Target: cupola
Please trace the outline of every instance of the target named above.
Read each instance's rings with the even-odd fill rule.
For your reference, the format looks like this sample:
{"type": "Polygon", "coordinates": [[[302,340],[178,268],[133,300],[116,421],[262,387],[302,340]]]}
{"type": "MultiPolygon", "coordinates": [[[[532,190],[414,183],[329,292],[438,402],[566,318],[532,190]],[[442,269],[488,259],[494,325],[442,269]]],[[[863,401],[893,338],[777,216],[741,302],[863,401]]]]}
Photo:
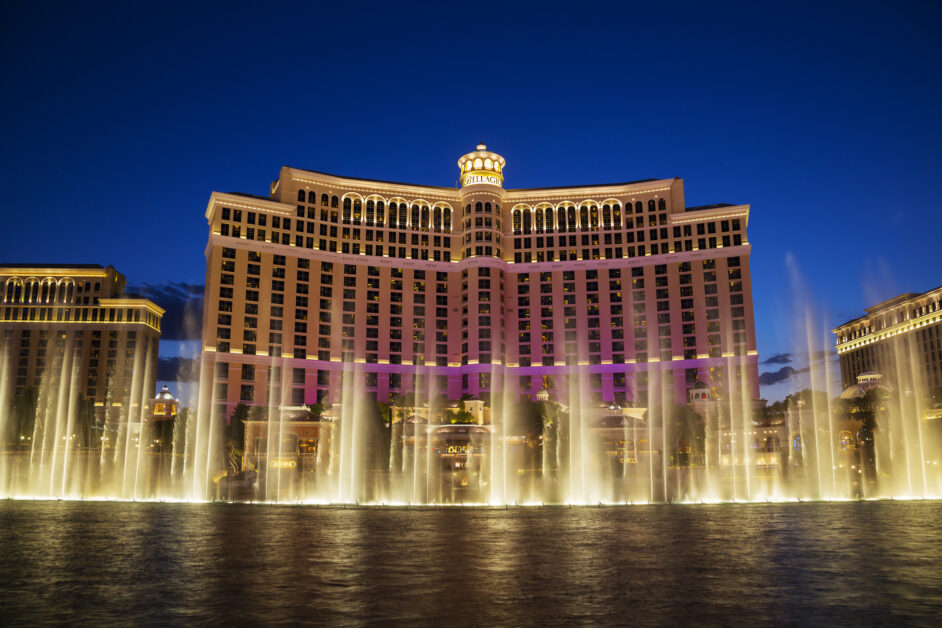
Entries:
{"type": "Polygon", "coordinates": [[[464,155],[457,161],[461,172],[461,188],[476,185],[490,185],[502,187],[503,179],[503,172],[506,162],[503,157],[495,153],[488,151],[484,144],[478,144],[475,151],[464,155]]]}

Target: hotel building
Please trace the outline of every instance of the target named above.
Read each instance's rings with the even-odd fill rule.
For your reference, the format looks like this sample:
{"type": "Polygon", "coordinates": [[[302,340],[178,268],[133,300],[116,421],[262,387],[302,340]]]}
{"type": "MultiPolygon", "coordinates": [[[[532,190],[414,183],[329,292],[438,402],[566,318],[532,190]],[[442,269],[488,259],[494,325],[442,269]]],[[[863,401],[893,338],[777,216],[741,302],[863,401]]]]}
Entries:
{"type": "Polygon", "coordinates": [[[0,285],[3,289],[0,305],[0,340],[4,357],[0,365],[5,371],[2,378],[10,395],[55,379],[63,373],[68,373],[81,396],[94,401],[98,408],[109,406],[127,408],[151,397],[156,381],[156,370],[161,318],[165,311],[147,299],[124,293],[125,278],[110,265],[106,268],[95,264],[1,264],[0,269],[0,285]]]}
{"type": "Polygon", "coordinates": [[[293,405],[340,401],[344,382],[381,401],[405,392],[486,398],[493,392],[533,398],[544,389],[563,402],[575,381],[597,401],[654,403],[664,395],[683,405],[689,387],[704,382],[716,398],[750,399],[758,396],[757,363],[747,236],[748,205],[685,206],[681,178],[564,187],[504,189],[505,159],[482,145],[459,159],[460,185],[451,187],[385,182],[283,167],[268,196],[213,192],[206,210],[209,234],[202,338],[218,404],[293,405]]]}
{"type": "Polygon", "coordinates": [[[840,360],[842,385],[845,389],[855,384],[859,375],[871,372],[881,373],[896,387],[909,382],[927,391],[942,384],[942,286],[921,294],[907,293],[865,309],[866,315],[843,324],[832,331],[836,334],[836,347],[840,360]],[[902,375],[907,382],[897,381],[897,375],[902,375]]]}

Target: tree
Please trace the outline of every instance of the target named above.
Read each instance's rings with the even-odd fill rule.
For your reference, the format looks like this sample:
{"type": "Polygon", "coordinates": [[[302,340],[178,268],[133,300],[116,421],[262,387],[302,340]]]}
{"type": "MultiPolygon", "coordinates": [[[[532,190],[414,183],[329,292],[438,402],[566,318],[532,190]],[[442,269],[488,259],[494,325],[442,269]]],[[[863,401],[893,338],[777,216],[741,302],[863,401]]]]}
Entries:
{"type": "Polygon", "coordinates": [[[376,406],[380,420],[387,429],[392,424],[392,405],[389,403],[376,401],[376,406]]]}
{"type": "Polygon", "coordinates": [[[448,421],[452,424],[472,424],[476,422],[473,414],[463,409],[459,409],[457,412],[449,413],[448,421]]]}
{"type": "MultiPolygon", "coordinates": [[[[686,446],[689,446],[695,455],[705,452],[705,422],[703,417],[688,405],[673,406],[672,416],[672,429],[676,450],[683,459],[687,458],[686,446]]],[[[685,461],[678,460],[678,464],[685,461]]]]}
{"type": "MultiPolygon", "coordinates": [[[[364,449],[368,457],[366,463],[368,469],[375,470],[383,470],[388,469],[391,443],[391,425],[384,416],[384,406],[388,409],[388,404],[383,404],[371,399],[364,399],[359,406],[358,410],[366,428],[361,434],[366,440],[364,449]]],[[[386,416],[392,416],[387,411],[386,416]]]]}
{"type": "Polygon", "coordinates": [[[309,410],[311,414],[315,420],[320,420],[324,411],[325,411],[331,407],[331,404],[325,401],[322,401],[308,406],[309,410]]]}
{"type": "Polygon", "coordinates": [[[512,414],[511,428],[517,434],[524,435],[528,439],[541,437],[543,433],[543,415],[541,406],[537,403],[529,399],[521,399],[513,409],[512,414]]]}
{"type": "Polygon", "coordinates": [[[13,425],[13,433],[6,436],[16,443],[20,443],[32,438],[38,405],[39,392],[37,387],[28,387],[17,392],[14,396],[12,401],[13,425]]]}
{"type": "Polygon", "coordinates": [[[437,417],[442,414],[445,408],[449,405],[449,401],[447,397],[444,393],[439,393],[429,401],[429,418],[431,423],[432,417],[437,417]]]}
{"type": "Polygon", "coordinates": [[[245,430],[244,422],[250,418],[250,413],[249,409],[245,404],[239,403],[234,409],[225,430],[225,442],[226,457],[229,467],[233,473],[238,473],[240,469],[244,446],[245,430]]]}

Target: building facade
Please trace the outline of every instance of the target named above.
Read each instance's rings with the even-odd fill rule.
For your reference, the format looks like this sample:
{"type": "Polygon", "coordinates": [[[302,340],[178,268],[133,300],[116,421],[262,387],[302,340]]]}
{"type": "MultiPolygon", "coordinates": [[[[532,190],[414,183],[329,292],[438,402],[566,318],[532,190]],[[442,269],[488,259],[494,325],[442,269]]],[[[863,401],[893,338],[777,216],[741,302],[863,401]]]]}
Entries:
{"type": "Polygon", "coordinates": [[[856,384],[859,375],[870,372],[880,373],[894,385],[903,389],[909,384],[926,391],[942,385],[942,286],[921,294],[907,293],[865,309],[866,315],[848,322],[834,329],[841,369],[842,387],[846,389],[856,384]]]}
{"type": "Polygon", "coordinates": [[[203,338],[217,403],[231,409],[236,404],[302,405],[324,400],[340,403],[345,386],[381,401],[405,392],[486,398],[492,394],[533,397],[544,389],[564,401],[574,384],[597,400],[648,403],[652,395],[683,405],[688,387],[703,381],[717,398],[758,397],[757,360],[750,279],[747,205],[685,206],[682,179],[531,189],[504,189],[505,159],[481,146],[459,159],[460,185],[456,188],[366,180],[284,167],[265,198],[242,194],[212,193],[206,212],[209,228],[203,338]]]}
{"type": "Polygon", "coordinates": [[[161,319],[165,311],[147,299],[124,293],[125,278],[111,266],[105,267],[93,264],[58,265],[54,264],[2,264],[0,268],[0,285],[3,291],[0,301],[0,338],[6,395],[14,395],[28,388],[39,388],[65,375],[71,378],[69,389],[94,402],[100,414],[107,407],[130,409],[148,403],[155,385],[161,319]]]}

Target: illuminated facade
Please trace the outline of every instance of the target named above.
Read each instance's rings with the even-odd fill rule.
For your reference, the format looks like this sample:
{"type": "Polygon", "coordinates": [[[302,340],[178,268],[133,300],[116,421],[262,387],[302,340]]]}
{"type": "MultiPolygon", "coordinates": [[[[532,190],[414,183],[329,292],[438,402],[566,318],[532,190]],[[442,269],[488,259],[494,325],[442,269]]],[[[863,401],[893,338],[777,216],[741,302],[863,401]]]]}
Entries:
{"type": "Polygon", "coordinates": [[[325,400],[339,403],[344,380],[380,402],[400,393],[486,396],[499,389],[513,397],[536,395],[545,389],[562,401],[575,382],[596,400],[653,403],[663,396],[683,405],[688,387],[703,381],[715,397],[757,397],[757,361],[746,231],[748,205],[685,206],[682,179],[517,190],[504,188],[505,159],[481,146],[459,159],[460,187],[454,188],[366,180],[284,167],[267,197],[213,193],[205,213],[209,224],[203,339],[216,401],[230,408],[237,403],[299,405],[325,400]]]}
{"type": "Polygon", "coordinates": [[[110,406],[128,408],[150,398],[155,385],[160,325],[164,310],[147,299],[124,293],[125,278],[110,265],[106,268],[99,265],[0,264],[0,284],[3,290],[0,306],[0,335],[4,353],[3,367],[10,370],[2,379],[13,389],[6,391],[11,394],[49,382],[65,374],[72,378],[71,391],[93,401],[99,408],[110,406]]]}
{"type": "MultiPolygon", "coordinates": [[[[840,359],[842,387],[846,389],[856,384],[859,375],[874,371],[895,380],[897,375],[925,391],[942,384],[942,286],[921,294],[907,293],[865,309],[866,315],[848,322],[832,330],[836,335],[836,348],[840,359]]],[[[892,381],[897,387],[904,382],[892,381]]]]}

